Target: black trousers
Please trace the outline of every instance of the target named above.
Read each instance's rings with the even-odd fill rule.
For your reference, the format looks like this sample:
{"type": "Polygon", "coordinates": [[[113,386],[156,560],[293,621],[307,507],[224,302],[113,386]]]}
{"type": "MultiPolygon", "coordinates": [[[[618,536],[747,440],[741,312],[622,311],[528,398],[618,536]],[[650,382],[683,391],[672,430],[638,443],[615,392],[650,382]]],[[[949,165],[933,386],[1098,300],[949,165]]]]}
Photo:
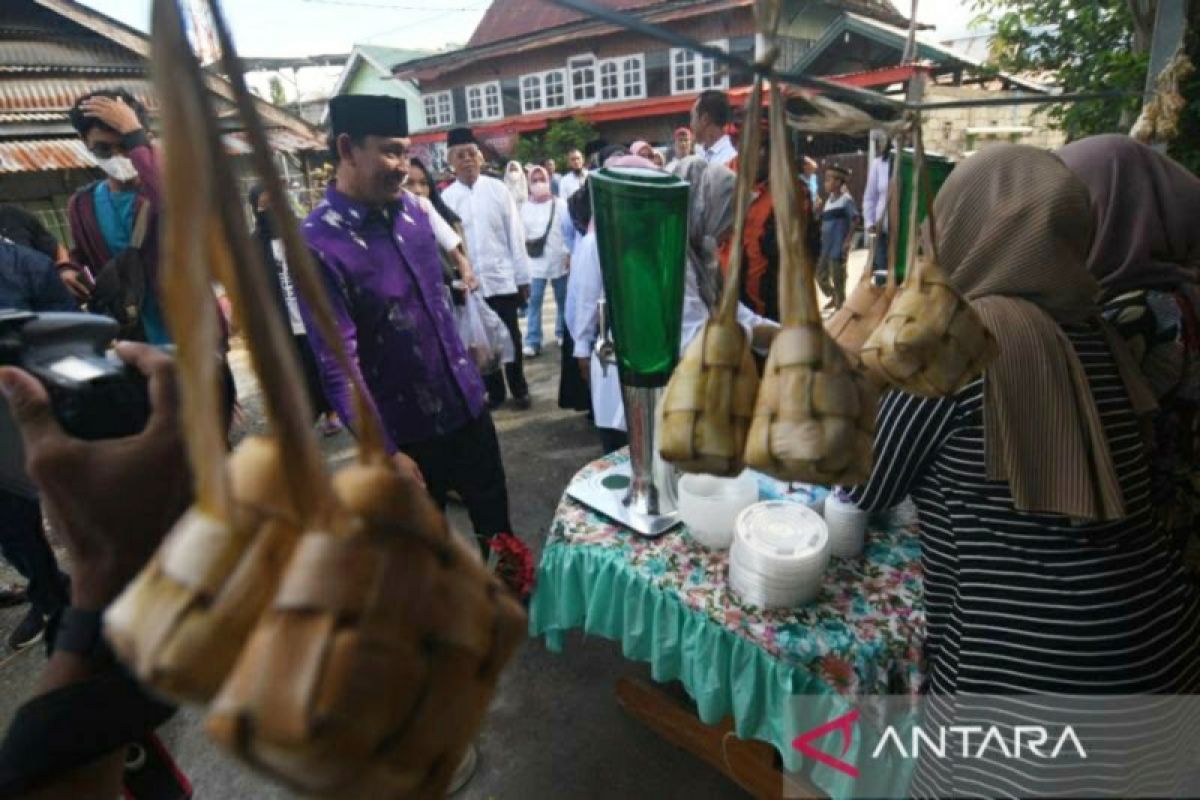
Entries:
{"type": "Polygon", "coordinates": [[[523,341],[518,322],[521,299],[518,293],[506,295],[495,295],[487,298],[487,302],[504,323],[511,336],[516,357],[512,363],[504,365],[503,376],[499,370],[483,377],[489,401],[494,405],[504,402],[506,395],[505,380],[508,388],[514,398],[528,397],[529,391],[523,372],[523,341]]]}
{"type": "Polygon", "coordinates": [[[320,371],[306,334],[298,334],[293,336],[299,356],[310,401],[315,415],[319,416],[332,411],[332,407],[325,396],[320,377],[320,371]]]}
{"type": "Polygon", "coordinates": [[[440,508],[445,508],[448,490],[456,490],[463,499],[482,550],[487,555],[486,540],[496,533],[512,532],[504,467],[496,431],[490,414],[486,411],[459,430],[419,442],[403,445],[400,449],[418,464],[431,495],[440,508]]]}
{"type": "Polygon", "coordinates": [[[60,570],[44,533],[40,504],[35,500],[0,490],[0,552],[28,582],[27,595],[32,606],[44,615],[50,615],[68,603],[67,579],[60,570]]]}

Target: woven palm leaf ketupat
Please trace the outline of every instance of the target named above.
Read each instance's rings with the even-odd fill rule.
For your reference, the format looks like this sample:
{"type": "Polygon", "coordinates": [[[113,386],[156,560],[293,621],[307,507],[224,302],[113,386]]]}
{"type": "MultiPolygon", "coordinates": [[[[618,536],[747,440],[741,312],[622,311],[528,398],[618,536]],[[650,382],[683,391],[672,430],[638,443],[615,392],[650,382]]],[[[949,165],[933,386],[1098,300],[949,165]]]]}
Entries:
{"type": "MultiPolygon", "coordinates": [[[[887,276],[885,286],[876,286],[872,280],[872,254],[868,252],[868,263],[859,282],[844,303],[825,323],[826,329],[842,350],[851,364],[857,368],[862,366],[861,348],[873,331],[884,318],[898,290],[896,282],[896,264],[897,236],[891,236],[888,243],[887,276]]],[[[899,231],[899,171],[900,159],[897,155],[893,160],[888,196],[889,205],[888,212],[889,230],[899,231]]]]}
{"type": "Polygon", "coordinates": [[[525,619],[517,602],[486,571],[475,554],[449,528],[422,488],[383,466],[359,464],[336,475],[334,488],[346,511],[330,534],[308,533],[300,545],[273,606],[256,629],[235,672],[212,707],[206,726],[221,745],[306,794],[343,798],[441,797],[485,711],[499,671],[524,637],[525,619]]]}
{"type": "MultiPolygon", "coordinates": [[[[287,476],[320,476],[319,460],[306,421],[311,418],[304,401],[290,402],[283,391],[266,391],[274,428],[294,435],[292,446],[281,446],[278,440],[248,439],[226,465],[225,436],[217,370],[218,326],[210,298],[214,271],[236,299],[240,297],[229,243],[239,241],[229,222],[242,224],[242,253],[250,244],[236,200],[223,217],[213,202],[220,180],[232,180],[227,164],[213,164],[215,125],[197,72],[186,69],[192,58],[178,13],[158,13],[152,54],[166,145],[162,283],[164,308],[177,345],[184,431],[196,487],[196,502],[168,534],[157,553],[106,613],[105,631],[116,652],[147,685],[180,702],[205,703],[216,694],[262,610],[267,606],[300,532],[305,506],[287,476]]],[[[279,387],[300,378],[296,366],[275,358],[279,387]]],[[[308,491],[308,503],[321,495],[308,491]]]]}
{"type": "MultiPolygon", "coordinates": [[[[660,423],[660,456],[683,471],[728,476],[739,474],[743,468],[742,455],[758,387],[758,376],[746,330],[738,323],[736,315],[742,266],[742,247],[732,247],[728,275],[718,307],[701,332],[687,347],[665,390],[660,423]]],[[[741,243],[751,194],[758,168],[760,136],[758,121],[762,103],[762,80],[756,79],[745,108],[744,136],[739,158],[733,241],[741,243]]]]}
{"type": "MultiPolygon", "coordinates": [[[[271,208],[300,294],[312,312],[316,333],[332,346],[343,370],[352,377],[358,411],[354,426],[360,442],[358,463],[337,473],[332,480],[284,460],[284,475],[312,499],[300,511],[305,528],[280,578],[278,591],[259,620],[209,711],[206,727],[219,744],[251,765],[308,795],[342,798],[442,797],[463,753],[482,721],[500,672],[525,637],[526,616],[516,599],[483,567],[474,551],[452,532],[421,484],[399,473],[384,449],[382,429],[336,333],[324,286],[294,220],[279,203],[271,208]]],[[[253,150],[257,174],[273,197],[285,197],[264,132],[219,8],[208,2],[222,53],[221,70],[227,75],[253,150]]],[[[264,365],[277,353],[291,354],[279,315],[258,313],[266,329],[247,333],[261,381],[286,399],[302,383],[264,365]]],[[[235,258],[228,266],[248,308],[272,306],[262,266],[249,258],[235,258]]],[[[227,171],[216,170],[217,202],[237,211],[235,182],[227,171]]],[[[253,255],[243,222],[235,234],[238,255],[253,255]]],[[[228,165],[216,135],[211,137],[212,157],[228,165]]],[[[316,453],[314,433],[307,425],[297,434],[316,453]]]]}
{"type": "Polygon", "coordinates": [[[866,377],[851,367],[845,355],[825,329],[820,317],[813,265],[800,237],[804,222],[800,214],[794,166],[785,118],[784,102],[777,85],[771,85],[769,107],[771,144],[770,183],[777,221],[780,252],[780,304],[782,329],[771,346],[746,445],[745,464],[782,480],[829,484],[854,484],[866,480],[870,475],[877,396],[866,377]]]}
{"type": "Polygon", "coordinates": [[[936,228],[919,124],[914,126],[916,172],[913,181],[913,199],[910,219],[909,256],[906,262],[914,266],[893,301],[884,319],[872,333],[861,350],[864,367],[883,381],[904,391],[928,398],[944,397],[954,394],[980,375],[987,364],[998,353],[995,340],[966,300],[949,284],[937,261],[936,228]],[[917,211],[920,194],[924,194],[929,226],[929,248],[922,258],[917,257],[917,211]]]}

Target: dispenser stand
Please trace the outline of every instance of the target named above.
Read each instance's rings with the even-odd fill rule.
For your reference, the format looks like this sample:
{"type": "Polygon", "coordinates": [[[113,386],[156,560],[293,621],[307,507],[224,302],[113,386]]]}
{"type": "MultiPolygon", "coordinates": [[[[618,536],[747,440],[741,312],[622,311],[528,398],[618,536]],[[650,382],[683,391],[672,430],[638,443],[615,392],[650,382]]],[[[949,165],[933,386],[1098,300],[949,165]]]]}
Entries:
{"type": "Polygon", "coordinates": [[[568,487],[566,494],[643,536],[654,539],[664,534],[680,522],[676,504],[675,485],[670,467],[658,456],[655,436],[657,405],[664,388],[633,387],[621,385],[629,438],[630,461],[594,475],[568,487]]]}

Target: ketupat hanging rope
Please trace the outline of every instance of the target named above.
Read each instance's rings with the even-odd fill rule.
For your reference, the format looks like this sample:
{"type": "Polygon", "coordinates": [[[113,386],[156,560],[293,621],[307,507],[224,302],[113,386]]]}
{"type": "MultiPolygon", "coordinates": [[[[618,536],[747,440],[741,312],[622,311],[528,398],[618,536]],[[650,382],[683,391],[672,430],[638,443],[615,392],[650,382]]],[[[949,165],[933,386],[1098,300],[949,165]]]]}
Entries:
{"type": "MultiPolygon", "coordinates": [[[[756,75],[751,93],[746,102],[742,141],[738,161],[733,240],[727,279],[720,302],[698,336],[688,345],[665,390],[660,425],[660,455],[683,471],[729,476],[742,472],[742,455],[759,383],[748,334],[736,319],[741,282],[743,241],[746,219],[760,159],[762,80],[756,75]]],[[[778,18],[778,0],[759,1],[755,6],[761,30],[778,18]]],[[[762,56],[759,63],[767,68],[778,54],[774,48],[762,56]]]]}
{"type": "Polygon", "coordinates": [[[884,319],[872,333],[861,350],[864,367],[880,380],[908,392],[926,397],[944,397],[953,394],[980,375],[986,365],[996,354],[995,340],[966,300],[951,286],[938,264],[936,245],[936,222],[932,208],[932,193],[926,167],[920,125],[914,126],[914,169],[907,264],[911,266],[884,319]],[[929,244],[923,257],[918,258],[918,210],[923,197],[929,226],[929,244]]]}
{"type": "Polygon", "coordinates": [[[770,95],[771,185],[780,250],[780,307],[783,327],[771,347],[757,399],[752,425],[746,443],[745,464],[782,480],[830,484],[853,484],[866,480],[870,473],[877,397],[864,375],[852,369],[840,349],[824,329],[819,311],[813,264],[801,236],[807,221],[801,213],[783,98],[778,85],[773,82],[770,95]]]}

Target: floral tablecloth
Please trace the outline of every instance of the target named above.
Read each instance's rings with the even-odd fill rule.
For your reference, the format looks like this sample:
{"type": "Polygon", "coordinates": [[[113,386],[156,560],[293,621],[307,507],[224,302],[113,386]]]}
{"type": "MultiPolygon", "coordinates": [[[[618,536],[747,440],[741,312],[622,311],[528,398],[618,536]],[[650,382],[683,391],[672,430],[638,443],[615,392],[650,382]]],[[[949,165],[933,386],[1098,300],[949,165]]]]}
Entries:
{"type": "MultiPolygon", "coordinates": [[[[575,628],[621,641],[626,657],[648,661],[656,681],[680,680],[696,701],[700,718],[710,725],[732,713],[738,735],[774,743],[788,769],[802,771],[833,796],[868,794],[861,782],[851,786],[845,774],[806,762],[790,744],[798,734],[833,719],[872,695],[915,694],[921,684],[924,619],[918,538],[911,526],[871,525],[862,559],[832,559],[817,601],[800,609],[767,611],[744,603],[726,587],[727,553],[707,550],[692,539],[682,525],[657,540],[643,539],[565,495],[556,512],[538,572],[530,619],[531,634],[545,636],[549,649],[561,651],[565,631],[575,628]]],[[[624,450],[586,466],[574,479],[583,479],[628,459],[624,450]]],[[[852,760],[866,743],[859,741],[844,758],[852,760]]],[[[878,796],[891,793],[895,786],[881,787],[878,796]]]]}

